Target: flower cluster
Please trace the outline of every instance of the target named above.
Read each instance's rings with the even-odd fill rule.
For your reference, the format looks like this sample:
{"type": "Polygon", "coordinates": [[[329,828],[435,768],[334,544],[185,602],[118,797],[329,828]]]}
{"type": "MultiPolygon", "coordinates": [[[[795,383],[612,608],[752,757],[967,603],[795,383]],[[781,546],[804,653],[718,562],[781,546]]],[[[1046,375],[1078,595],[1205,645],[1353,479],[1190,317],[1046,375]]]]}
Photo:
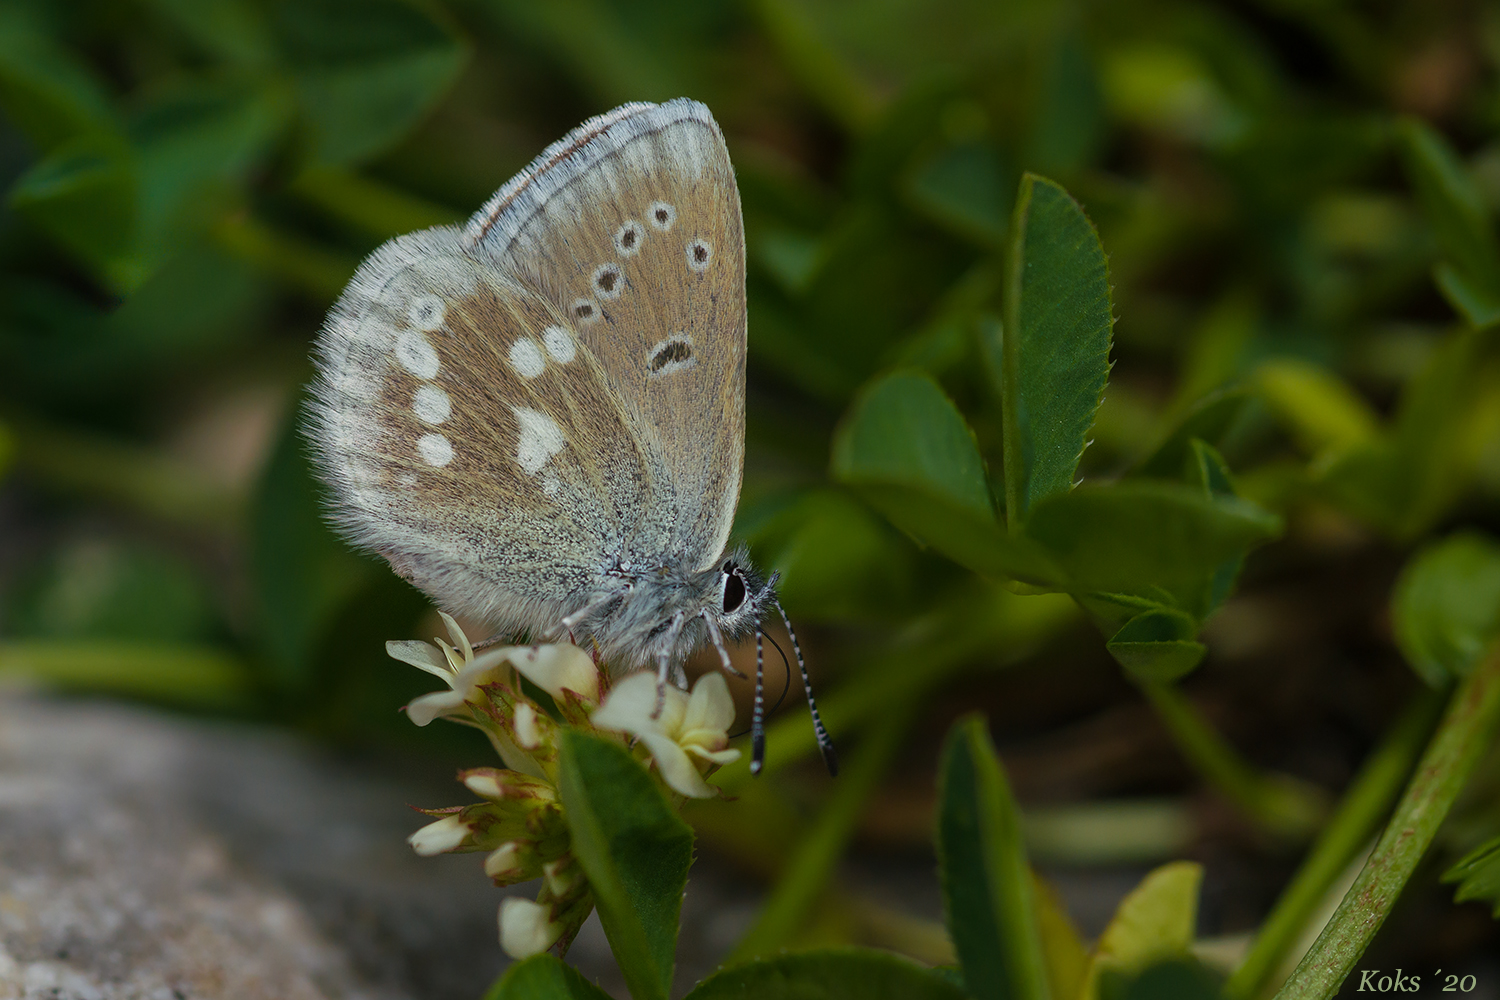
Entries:
{"type": "Polygon", "coordinates": [[[484,870],[499,887],[542,877],[543,886],[535,901],[510,896],[500,904],[500,943],[511,957],[521,958],[555,947],[564,952],[593,907],[586,876],[572,852],[566,816],[557,792],[558,732],[567,725],[632,742],[638,756],[673,793],[693,799],[718,794],[703,778],[711,769],[739,758],[739,751],[726,746],[734,709],[723,675],[705,674],[689,694],[669,685],[659,703],[655,678],[646,673],[632,675],[612,686],[587,653],[570,643],[497,647],[477,653],[457,622],[443,614],[451,640],[387,642],[388,655],[440,677],[448,688],[416,699],[405,710],[420,727],[444,717],[484,731],[505,767],[478,767],[461,772],[459,778],[482,802],[426,812],[436,818],[409,838],[417,853],[426,856],[449,852],[488,851],[484,870]],[[522,679],[548,698],[528,697],[522,679]]]}

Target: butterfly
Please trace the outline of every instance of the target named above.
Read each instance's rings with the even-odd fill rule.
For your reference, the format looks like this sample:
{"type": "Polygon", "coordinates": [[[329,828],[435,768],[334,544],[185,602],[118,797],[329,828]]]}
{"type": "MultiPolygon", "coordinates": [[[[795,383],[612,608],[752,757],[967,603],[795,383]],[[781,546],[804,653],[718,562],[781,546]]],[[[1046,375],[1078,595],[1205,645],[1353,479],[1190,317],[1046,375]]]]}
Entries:
{"type": "MultiPolygon", "coordinates": [[[[745,250],[738,190],[723,136],[706,105],[682,98],[659,105],[633,102],[591,119],[552,145],[504,186],[464,225],[433,228],[392,239],[363,262],[327,318],[316,344],[317,373],[305,428],[337,527],[356,545],[379,554],[446,611],[485,622],[498,636],[569,637],[624,671],[655,667],[659,693],[669,681],[684,685],[683,661],[709,642],[732,674],[726,643],[754,633],[758,644],[751,769],[758,773],[764,756],[763,620],[774,608],[791,632],[774,587],[729,540],[741,482],[744,445],[746,331],[745,250]]],[[[829,771],[837,771],[833,748],[808,688],[810,712],[829,771]]],[[[791,634],[804,682],[807,668],[791,634]]]]}

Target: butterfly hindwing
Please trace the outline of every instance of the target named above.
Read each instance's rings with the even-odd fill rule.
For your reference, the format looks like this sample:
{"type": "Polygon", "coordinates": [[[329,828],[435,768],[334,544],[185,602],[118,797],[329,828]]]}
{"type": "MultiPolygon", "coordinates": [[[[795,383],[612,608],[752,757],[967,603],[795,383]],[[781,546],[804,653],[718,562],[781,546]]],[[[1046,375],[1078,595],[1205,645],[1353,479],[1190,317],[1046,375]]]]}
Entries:
{"type": "Polygon", "coordinates": [[[334,486],[337,515],[356,542],[383,554],[401,574],[448,606],[504,629],[543,629],[555,624],[572,596],[588,589],[606,556],[619,552],[651,490],[641,451],[613,398],[598,358],[572,334],[557,307],[461,249],[458,231],[439,228],[394,241],[368,261],[328,323],[320,343],[322,361],[313,435],[326,478],[334,486]]]}

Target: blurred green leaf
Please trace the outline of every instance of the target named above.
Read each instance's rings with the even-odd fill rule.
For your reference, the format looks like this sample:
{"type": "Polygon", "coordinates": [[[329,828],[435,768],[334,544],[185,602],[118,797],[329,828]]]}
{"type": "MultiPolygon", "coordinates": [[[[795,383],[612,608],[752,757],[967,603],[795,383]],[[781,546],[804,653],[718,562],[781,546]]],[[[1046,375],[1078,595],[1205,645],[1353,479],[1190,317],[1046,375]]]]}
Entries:
{"type": "Polygon", "coordinates": [[[122,137],[98,130],[80,135],[55,147],[20,178],[9,192],[9,205],[86,264],[114,291],[127,291],[137,286],[146,275],[146,267],[135,252],[138,227],[137,164],[122,137]]]}
{"type": "Polygon", "coordinates": [[[1496,837],[1475,849],[1446,871],[1441,878],[1444,883],[1459,883],[1453,900],[1457,903],[1477,901],[1489,903],[1493,907],[1492,916],[1500,921],[1500,837],[1496,837]]]}
{"type": "Polygon", "coordinates": [[[1500,630],[1500,544],[1487,537],[1474,534],[1458,534],[1428,546],[1411,558],[1397,581],[1392,600],[1392,617],[1398,645],[1417,674],[1429,685],[1442,690],[1455,679],[1465,677],[1500,630]]]}
{"type": "Polygon", "coordinates": [[[303,171],[292,183],[290,189],[335,217],[350,223],[366,233],[382,238],[389,238],[413,231],[458,222],[461,216],[452,210],[354,172],[334,167],[315,167],[303,171]]]}
{"type": "Polygon", "coordinates": [[[1009,538],[995,519],[982,461],[964,419],[936,383],[924,374],[900,372],[879,378],[863,390],[846,415],[835,437],[832,466],[834,477],[851,488],[904,531],[957,562],[981,573],[1011,575],[1039,581],[1052,578],[1044,558],[1026,540],[1009,538]]]}
{"type": "Polygon", "coordinates": [[[1326,369],[1296,359],[1277,359],[1266,363],[1256,373],[1255,385],[1261,397],[1286,424],[1302,446],[1311,454],[1339,453],[1371,441],[1379,430],[1379,420],[1368,404],[1343,381],[1326,369]]]}
{"type": "Polygon", "coordinates": [[[913,569],[910,546],[867,507],[841,491],[819,490],[806,494],[758,526],[750,538],[766,565],[782,574],[783,583],[777,587],[780,600],[798,620],[868,620],[892,613],[911,599],[913,569]]]}
{"type": "Polygon", "coordinates": [[[1133,676],[1150,681],[1171,681],[1189,673],[1206,655],[1206,646],[1196,640],[1197,622],[1189,615],[1170,609],[1160,609],[1146,612],[1133,618],[1118,630],[1107,643],[1108,652],[1133,676]]]}
{"type": "Polygon", "coordinates": [[[1094,227],[1076,201],[1054,182],[1029,174],[1022,179],[1012,224],[1001,348],[1006,514],[1012,532],[1018,533],[1039,501],[1049,496],[1069,492],[1108,378],[1112,309],[1107,262],[1094,227]]]}
{"type": "Polygon", "coordinates": [[[203,53],[235,66],[265,67],[274,59],[274,49],[268,28],[261,10],[246,0],[145,0],[156,14],[172,24],[192,41],[203,53]]]}
{"type": "Polygon", "coordinates": [[[200,572],[192,564],[170,552],[146,543],[84,536],[54,550],[8,594],[5,633],[11,636],[170,641],[192,641],[210,638],[218,620],[200,572]]]}
{"type": "Polygon", "coordinates": [[[1249,397],[1248,391],[1241,388],[1228,388],[1210,392],[1196,401],[1181,414],[1177,423],[1150,455],[1139,464],[1136,471],[1142,475],[1155,478],[1169,478],[1180,473],[1192,452],[1192,442],[1197,439],[1211,444],[1222,440],[1241,418],[1249,397]]]}
{"type": "Polygon", "coordinates": [[[693,833],[666,801],[644,768],[616,743],[576,730],[563,730],[560,741],[558,791],[568,819],[574,851],[586,873],[607,938],[633,997],[637,1000],[666,999],[671,990],[680,907],[692,857],[693,833]]]}
{"type": "Polygon", "coordinates": [[[940,974],[910,960],[882,951],[849,949],[805,952],[755,961],[720,970],[698,985],[684,1000],[889,1000],[962,1000],[967,994],[940,974]]]}
{"type": "Polygon", "coordinates": [[[1168,593],[1192,607],[1203,584],[1225,563],[1279,533],[1280,520],[1255,505],[1236,497],[1208,496],[1198,488],[1133,479],[1108,487],[1083,487],[1070,493],[1054,494],[1036,505],[1026,533],[1045,548],[1067,575],[1071,592],[1097,591],[1137,595],[1157,600],[1168,593]]]}
{"type": "Polygon", "coordinates": [[[957,952],[967,993],[978,1000],[1046,1000],[1049,994],[1031,879],[1018,810],[981,716],[971,715],[952,726],[942,758],[937,843],[946,922],[957,952]]]}
{"type": "Polygon", "coordinates": [[[609,1000],[609,994],[590,982],[576,970],[550,953],[543,953],[511,964],[499,980],[485,993],[483,1000],[609,1000]]]}
{"type": "Polygon", "coordinates": [[[250,551],[259,640],[267,661],[272,685],[285,695],[300,693],[316,682],[318,665],[312,658],[333,614],[358,588],[374,565],[357,557],[336,538],[328,526],[304,451],[305,445],[293,421],[288,421],[263,474],[252,513],[250,551]]]}
{"type": "Polygon", "coordinates": [[[1500,300],[1500,249],[1484,201],[1455,152],[1443,137],[1422,121],[1408,117],[1397,126],[1407,172],[1437,238],[1442,253],[1451,268],[1447,282],[1439,278],[1440,287],[1449,294],[1451,304],[1479,327],[1492,319],[1488,314],[1500,300]]]}
{"type": "Polygon", "coordinates": [[[0,676],[28,680],[67,691],[112,694],[134,697],[193,711],[247,712],[256,706],[249,674],[242,663],[219,648],[209,646],[119,639],[57,639],[0,640],[0,676]]]}
{"type": "Polygon", "coordinates": [[[47,151],[86,132],[108,131],[113,128],[113,115],[104,86],[85,62],[54,39],[34,13],[19,4],[0,4],[0,104],[9,118],[38,148],[47,151]]]}
{"type": "Polygon", "coordinates": [[[1191,959],[1178,959],[1155,964],[1133,975],[1124,974],[1115,970],[1106,970],[1101,974],[1098,993],[1100,1000],[1217,1000],[1220,996],[1220,978],[1201,964],[1191,959]]]}
{"type": "Polygon", "coordinates": [[[991,141],[971,140],[940,149],[914,170],[909,183],[910,197],[915,205],[936,221],[983,246],[998,247],[1004,238],[1011,209],[1011,172],[1003,161],[1000,151],[991,141]]]}
{"type": "Polygon", "coordinates": [[[272,25],[290,65],[309,129],[310,158],[315,164],[346,165],[380,153],[405,136],[448,90],[467,60],[468,49],[446,22],[436,17],[432,8],[403,0],[275,0],[272,25]]]}
{"type": "Polygon", "coordinates": [[[1195,938],[1199,891],[1203,875],[1203,866],[1194,862],[1174,861],[1153,870],[1119,905],[1096,945],[1094,961],[1085,997],[1099,996],[1099,977],[1107,968],[1132,975],[1162,961],[1185,958],[1195,938]]]}
{"type": "Polygon", "coordinates": [[[132,118],[129,131],[137,156],[140,189],[138,237],[143,255],[159,261],[188,238],[201,233],[244,198],[240,188],[250,172],[265,159],[292,111],[288,94],[257,79],[213,80],[196,78],[159,93],[132,118]]]}

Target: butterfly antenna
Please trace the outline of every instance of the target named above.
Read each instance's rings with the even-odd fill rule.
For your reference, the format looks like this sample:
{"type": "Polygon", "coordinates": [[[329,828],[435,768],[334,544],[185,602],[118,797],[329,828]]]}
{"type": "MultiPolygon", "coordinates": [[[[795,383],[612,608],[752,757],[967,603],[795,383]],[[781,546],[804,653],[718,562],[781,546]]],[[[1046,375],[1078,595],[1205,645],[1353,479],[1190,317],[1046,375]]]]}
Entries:
{"type": "Polygon", "coordinates": [[[758,627],[755,634],[756,642],[756,663],[752,721],[751,729],[752,755],[750,769],[752,776],[758,776],[763,768],[765,751],[764,710],[764,679],[763,632],[758,627]]]}
{"type": "Polygon", "coordinates": [[[666,685],[668,681],[670,668],[670,661],[668,655],[664,652],[658,655],[656,695],[653,709],[650,718],[654,720],[659,719],[664,709],[666,685]]]}
{"type": "Polygon", "coordinates": [[[786,627],[793,646],[794,653],[804,685],[816,738],[826,766],[831,776],[836,776],[838,772],[838,762],[834,746],[818,711],[805,662],[800,646],[788,616],[778,600],[772,599],[786,627]]]}

